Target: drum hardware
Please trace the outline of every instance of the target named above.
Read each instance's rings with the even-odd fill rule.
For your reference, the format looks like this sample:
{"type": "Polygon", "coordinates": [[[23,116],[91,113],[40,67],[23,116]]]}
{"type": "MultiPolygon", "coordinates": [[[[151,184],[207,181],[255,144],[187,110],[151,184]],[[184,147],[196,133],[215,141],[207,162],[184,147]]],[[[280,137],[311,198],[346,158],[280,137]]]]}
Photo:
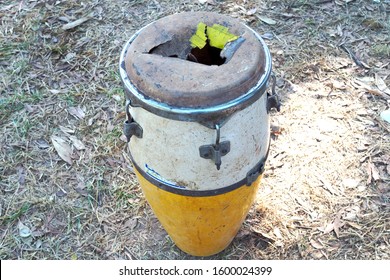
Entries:
{"type": "Polygon", "coordinates": [[[279,97],[276,92],[275,90],[276,82],[276,77],[274,73],[271,74],[272,81],[272,85],[271,94],[268,93],[267,96],[268,96],[267,101],[267,113],[269,113],[272,108],[276,109],[279,113],[280,111],[280,106],[281,106],[279,97]]]}
{"type": "Polygon", "coordinates": [[[130,140],[133,135],[137,137],[138,138],[142,138],[143,134],[143,130],[141,126],[136,122],[134,120],[131,115],[129,110],[131,105],[131,104],[130,100],[127,100],[126,103],[126,109],[127,119],[124,123],[124,127],[123,132],[127,139],[127,142],[130,142],[130,140]]]}
{"type": "Polygon", "coordinates": [[[251,186],[257,179],[260,175],[264,173],[265,169],[265,164],[267,160],[270,148],[270,143],[269,141],[268,149],[266,155],[249,171],[248,172],[246,176],[246,184],[247,186],[251,186]]]}
{"type": "Polygon", "coordinates": [[[251,186],[253,182],[255,182],[259,175],[263,173],[265,169],[264,166],[265,160],[262,160],[252,169],[247,173],[246,181],[246,185],[249,186],[251,186]]]}
{"type": "Polygon", "coordinates": [[[220,125],[216,123],[215,127],[216,131],[216,139],[215,144],[203,145],[199,147],[200,157],[213,160],[215,163],[217,170],[220,170],[221,162],[222,164],[221,157],[224,156],[230,152],[230,141],[226,141],[220,142],[220,125]]]}

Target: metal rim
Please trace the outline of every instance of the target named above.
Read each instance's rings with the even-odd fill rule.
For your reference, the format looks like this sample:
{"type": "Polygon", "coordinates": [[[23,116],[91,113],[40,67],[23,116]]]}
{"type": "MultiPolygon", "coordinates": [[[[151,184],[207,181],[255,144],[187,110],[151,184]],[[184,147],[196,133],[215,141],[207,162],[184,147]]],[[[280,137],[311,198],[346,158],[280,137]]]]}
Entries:
{"type": "Polygon", "coordinates": [[[265,63],[264,67],[265,71],[255,86],[244,94],[228,102],[214,106],[202,108],[196,108],[176,107],[157,101],[146,96],[139,91],[131,82],[127,74],[125,67],[125,59],[127,52],[129,46],[147,25],[135,33],[125,44],[120,56],[119,65],[119,72],[127,95],[126,98],[130,99],[133,107],[141,107],[157,115],[171,119],[183,121],[196,121],[204,124],[209,127],[215,127],[215,119],[223,119],[229,116],[233,113],[246,107],[260,98],[267,88],[269,79],[272,71],[272,63],[270,51],[263,40],[260,35],[251,28],[245,25],[256,37],[262,45],[265,53],[265,63]]]}
{"type": "Polygon", "coordinates": [[[168,184],[162,182],[156,179],[148,174],[136,163],[132,157],[131,153],[129,154],[134,167],[139,173],[139,174],[156,187],[163,190],[174,194],[192,197],[204,197],[220,195],[237,189],[241,187],[251,187],[255,180],[264,173],[264,166],[267,160],[270,148],[270,143],[269,143],[266,154],[248,173],[246,177],[239,181],[231,185],[222,188],[216,189],[199,191],[195,190],[191,190],[174,187],[168,184]],[[253,173],[253,169],[258,169],[257,172],[253,173]],[[249,175],[252,178],[248,178],[249,175]]]}

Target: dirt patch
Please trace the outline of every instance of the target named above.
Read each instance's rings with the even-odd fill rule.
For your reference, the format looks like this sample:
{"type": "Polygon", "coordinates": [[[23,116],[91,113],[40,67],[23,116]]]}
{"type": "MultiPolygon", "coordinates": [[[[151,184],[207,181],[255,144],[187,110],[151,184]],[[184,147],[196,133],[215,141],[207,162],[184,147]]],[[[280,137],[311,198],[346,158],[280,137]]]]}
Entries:
{"type": "Polygon", "coordinates": [[[200,10],[220,12],[240,19],[262,35],[271,51],[277,80],[277,91],[281,97],[282,111],[272,115],[272,144],[264,178],[257,199],[237,237],[227,249],[211,259],[389,259],[390,211],[390,125],[381,119],[380,113],[389,107],[390,62],[388,46],[390,42],[389,1],[216,1],[141,1],[53,1],[3,1],[0,5],[0,129],[0,259],[195,259],[177,249],[150,210],[135,179],[122,132],[122,124],[125,119],[123,90],[118,74],[118,59],[123,45],[134,32],[152,21],[175,12],[200,10]]]}

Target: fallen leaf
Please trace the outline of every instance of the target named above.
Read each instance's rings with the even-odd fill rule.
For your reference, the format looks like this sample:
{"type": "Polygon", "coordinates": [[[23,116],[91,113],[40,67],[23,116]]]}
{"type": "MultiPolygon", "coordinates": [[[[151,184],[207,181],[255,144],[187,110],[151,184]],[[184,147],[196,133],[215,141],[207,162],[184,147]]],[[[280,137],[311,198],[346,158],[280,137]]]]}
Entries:
{"type": "Polygon", "coordinates": [[[264,39],[271,40],[274,38],[274,34],[270,32],[267,32],[263,34],[260,36],[264,39]]]}
{"type": "Polygon", "coordinates": [[[62,189],[61,189],[57,191],[56,194],[57,197],[62,198],[60,197],[65,197],[67,194],[67,192],[62,189]]]}
{"type": "Polygon", "coordinates": [[[70,107],[67,109],[68,113],[79,119],[83,119],[85,116],[85,114],[83,110],[78,106],[79,107],[70,107]]]}
{"type": "Polygon", "coordinates": [[[342,184],[347,188],[351,189],[355,188],[359,185],[360,181],[360,180],[349,178],[342,180],[342,184]]]}
{"type": "Polygon", "coordinates": [[[362,24],[369,28],[374,30],[381,29],[384,27],[382,23],[375,19],[371,18],[367,18],[362,21],[362,24]]]}
{"type": "Polygon", "coordinates": [[[355,82],[359,82],[361,83],[357,83],[361,86],[370,87],[369,83],[370,84],[372,84],[375,80],[374,78],[369,76],[364,76],[366,77],[356,78],[355,77],[355,82]],[[363,83],[365,84],[360,84],[363,83]]]}
{"type": "Polygon", "coordinates": [[[269,25],[275,25],[276,23],[276,21],[272,19],[265,16],[260,15],[256,15],[258,18],[259,19],[265,23],[269,25]]]}
{"type": "Polygon", "coordinates": [[[51,138],[53,145],[59,156],[65,161],[69,164],[72,165],[73,162],[72,161],[71,154],[72,156],[72,150],[68,143],[63,139],[57,136],[54,136],[54,134],[51,138]]]}
{"type": "Polygon", "coordinates": [[[45,235],[45,232],[41,230],[34,230],[31,235],[33,236],[31,237],[40,237],[45,235]]]}
{"type": "Polygon", "coordinates": [[[362,228],[363,227],[358,224],[353,222],[348,221],[347,224],[352,227],[356,229],[361,230],[362,228]]]}
{"type": "Polygon", "coordinates": [[[42,245],[42,241],[40,239],[36,241],[35,245],[35,249],[39,249],[42,245]]]}
{"type": "Polygon", "coordinates": [[[62,90],[52,89],[48,91],[53,94],[57,94],[64,93],[64,91],[62,90]]]}
{"type": "Polygon", "coordinates": [[[24,106],[27,112],[31,113],[35,111],[35,109],[31,106],[28,104],[24,104],[24,106]]]}
{"type": "Polygon", "coordinates": [[[323,249],[324,247],[321,243],[313,239],[310,239],[310,244],[316,249],[323,249]]]}
{"type": "Polygon", "coordinates": [[[68,17],[64,16],[60,16],[59,18],[58,16],[58,20],[68,23],[71,21],[68,17]]]}
{"type": "Polygon", "coordinates": [[[380,179],[379,172],[376,167],[372,162],[368,162],[367,169],[368,175],[367,184],[369,184],[373,181],[371,180],[378,181],[380,179]]]}
{"type": "Polygon", "coordinates": [[[82,196],[87,197],[88,197],[89,194],[88,191],[83,188],[78,187],[74,189],[76,190],[75,191],[82,196]]]}
{"type": "Polygon", "coordinates": [[[73,134],[75,131],[76,130],[66,127],[60,125],[59,127],[61,131],[65,133],[66,134],[73,134]]]}
{"type": "Polygon", "coordinates": [[[330,252],[334,251],[338,251],[341,246],[339,243],[338,243],[330,242],[332,243],[328,243],[327,246],[326,250],[330,252]]]}
{"type": "Polygon", "coordinates": [[[71,136],[69,137],[72,142],[73,146],[78,150],[85,150],[86,148],[84,144],[78,139],[74,136],[71,136]]]}
{"type": "Polygon", "coordinates": [[[78,19],[72,22],[70,22],[62,26],[63,31],[64,30],[67,30],[72,29],[82,24],[90,19],[89,17],[85,17],[78,19]]]}
{"type": "Polygon", "coordinates": [[[346,88],[346,86],[344,82],[341,82],[336,80],[332,82],[332,87],[335,89],[341,90],[345,90],[346,88]]]}
{"type": "Polygon", "coordinates": [[[281,233],[281,232],[278,227],[275,227],[274,229],[274,233],[277,238],[282,239],[283,239],[283,237],[281,233]]]}
{"type": "Polygon", "coordinates": [[[114,130],[115,126],[111,123],[109,122],[107,125],[107,132],[110,132],[114,130]]]}
{"type": "Polygon", "coordinates": [[[333,229],[338,239],[340,234],[340,228],[345,224],[341,222],[341,216],[344,210],[340,210],[337,214],[333,222],[333,229]]]}
{"type": "Polygon", "coordinates": [[[250,16],[255,14],[257,11],[257,9],[255,8],[250,9],[249,11],[247,11],[246,15],[250,16]]]}
{"type": "Polygon", "coordinates": [[[115,101],[120,102],[121,102],[123,97],[120,95],[114,94],[112,97],[115,101]]]}
{"type": "Polygon", "coordinates": [[[377,75],[376,76],[376,80],[375,78],[376,85],[380,91],[381,91],[389,95],[390,95],[390,90],[387,86],[383,79],[381,78],[377,75]]]}
{"type": "Polygon", "coordinates": [[[357,219],[357,215],[358,215],[360,211],[360,207],[358,206],[353,206],[348,208],[347,208],[345,212],[346,212],[344,216],[343,217],[344,220],[349,221],[353,221],[357,219]]]}
{"type": "Polygon", "coordinates": [[[37,145],[39,149],[46,149],[50,147],[49,143],[44,139],[38,139],[36,142],[37,145]]]}
{"type": "Polygon", "coordinates": [[[280,15],[289,19],[290,18],[298,18],[301,17],[290,13],[281,13],[280,15]]]}
{"type": "Polygon", "coordinates": [[[206,33],[207,27],[203,22],[200,22],[197,27],[197,29],[195,33],[190,39],[191,46],[194,48],[196,47],[200,49],[201,49],[206,45],[207,37],[206,33]]]}
{"type": "Polygon", "coordinates": [[[66,55],[61,61],[65,62],[69,62],[74,58],[76,57],[76,53],[72,52],[67,54],[66,55]]]}
{"type": "Polygon", "coordinates": [[[215,0],[200,0],[198,1],[202,4],[208,3],[207,4],[215,6],[216,4],[215,0]]]}
{"type": "Polygon", "coordinates": [[[340,37],[344,36],[343,35],[343,30],[341,25],[338,25],[337,28],[337,32],[340,37]]]}
{"type": "Polygon", "coordinates": [[[90,126],[94,123],[95,119],[96,118],[91,118],[89,119],[88,120],[87,125],[90,126]]]}
{"type": "Polygon", "coordinates": [[[248,236],[251,236],[252,232],[249,230],[245,229],[241,229],[236,236],[237,239],[242,239],[248,236]]]}
{"type": "Polygon", "coordinates": [[[256,228],[251,229],[254,230],[252,231],[260,235],[266,239],[266,240],[273,241],[274,243],[275,239],[275,238],[271,236],[271,235],[260,230],[256,228]]]}
{"type": "Polygon", "coordinates": [[[213,24],[212,26],[208,26],[202,22],[200,22],[197,27],[196,33],[190,38],[190,43],[193,48],[197,47],[197,48],[201,49],[208,44],[213,47],[220,48],[218,49],[223,49],[227,43],[239,39],[239,37],[229,32],[227,27],[217,24],[213,24]]]}
{"type": "Polygon", "coordinates": [[[294,195],[293,197],[298,204],[305,210],[305,212],[309,213],[313,212],[313,210],[311,206],[309,205],[311,204],[307,204],[303,199],[298,196],[294,195]]]}
{"type": "Polygon", "coordinates": [[[356,0],[336,0],[335,2],[337,5],[344,6],[344,5],[354,1],[356,0]]]}
{"type": "Polygon", "coordinates": [[[321,251],[315,251],[311,253],[312,257],[315,259],[320,259],[324,256],[323,255],[321,251]]]}
{"type": "Polygon", "coordinates": [[[118,166],[117,165],[117,161],[113,158],[107,158],[106,162],[112,167],[118,166]]]}
{"type": "Polygon", "coordinates": [[[133,204],[139,201],[138,199],[130,198],[127,200],[130,204],[133,204]]]}
{"type": "Polygon", "coordinates": [[[19,221],[18,225],[19,235],[20,237],[25,238],[30,236],[31,234],[31,230],[21,222],[19,221]]]}
{"type": "Polygon", "coordinates": [[[355,112],[358,116],[367,116],[368,115],[368,111],[365,109],[360,109],[355,112]]]}
{"type": "Polygon", "coordinates": [[[125,222],[124,226],[132,230],[135,229],[138,223],[138,219],[137,217],[133,217],[129,219],[125,222]]]}
{"type": "Polygon", "coordinates": [[[119,139],[123,142],[127,143],[128,142],[126,136],[122,134],[119,139]]]}
{"type": "Polygon", "coordinates": [[[17,168],[18,172],[18,181],[21,186],[24,186],[25,185],[25,181],[26,171],[22,166],[18,166],[17,168]]]}
{"type": "Polygon", "coordinates": [[[331,232],[332,230],[333,232],[334,227],[333,223],[330,223],[328,224],[322,228],[319,228],[319,230],[320,230],[325,234],[327,234],[331,232]]]}
{"type": "Polygon", "coordinates": [[[380,179],[380,177],[378,169],[374,166],[376,165],[373,165],[372,168],[372,177],[374,180],[375,181],[381,180],[380,179]]]}

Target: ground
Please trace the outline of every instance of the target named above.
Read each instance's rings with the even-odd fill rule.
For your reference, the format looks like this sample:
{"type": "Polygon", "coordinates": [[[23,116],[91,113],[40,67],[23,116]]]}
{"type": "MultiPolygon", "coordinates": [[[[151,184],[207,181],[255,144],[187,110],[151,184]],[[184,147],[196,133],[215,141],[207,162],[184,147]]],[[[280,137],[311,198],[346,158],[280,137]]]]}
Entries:
{"type": "Polygon", "coordinates": [[[379,116],[390,104],[390,70],[390,2],[385,0],[343,0],[231,1],[203,0],[172,1],[166,0],[94,1],[0,1],[0,259],[196,259],[179,250],[162,228],[147,203],[135,178],[122,132],[122,125],[125,118],[123,89],[118,74],[118,59],[123,46],[130,36],[146,24],[172,13],[201,10],[218,12],[238,18],[262,35],[271,52],[282,109],[271,116],[272,142],[264,178],[255,202],[237,236],[226,250],[207,259],[390,259],[390,125],[379,116]]]}

